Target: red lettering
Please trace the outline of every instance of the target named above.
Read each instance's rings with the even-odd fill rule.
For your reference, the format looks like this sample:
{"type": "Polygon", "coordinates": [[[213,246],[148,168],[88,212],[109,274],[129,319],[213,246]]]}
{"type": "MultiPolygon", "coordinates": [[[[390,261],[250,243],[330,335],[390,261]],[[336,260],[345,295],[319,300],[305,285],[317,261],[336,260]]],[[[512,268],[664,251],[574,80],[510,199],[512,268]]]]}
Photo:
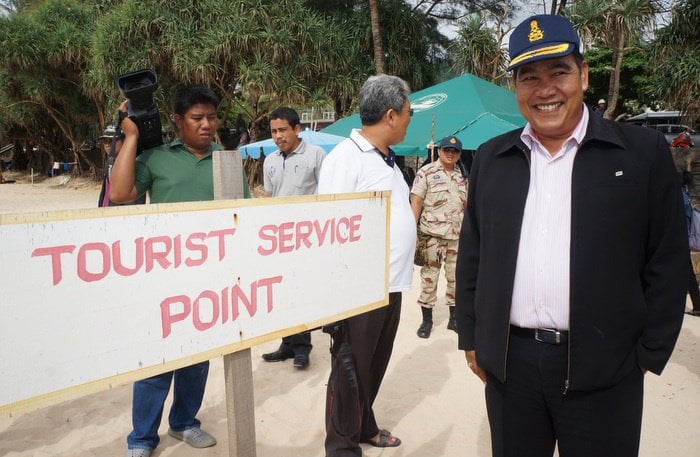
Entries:
{"type": "Polygon", "coordinates": [[[214,326],[219,316],[219,301],[217,293],[210,290],[206,290],[199,294],[199,295],[195,300],[193,306],[193,323],[195,328],[200,331],[205,331],[214,326]],[[201,319],[200,304],[203,299],[207,299],[211,305],[211,319],[208,323],[201,319]]]}
{"type": "Polygon", "coordinates": [[[130,276],[138,272],[143,266],[144,258],[143,254],[144,238],[140,237],[134,240],[135,246],[135,260],[133,268],[126,267],[123,265],[121,251],[121,241],[117,241],[112,244],[112,256],[113,268],[116,273],[122,276],[130,276]]]}
{"type": "Polygon", "coordinates": [[[53,285],[56,285],[61,282],[62,278],[61,254],[72,253],[76,247],[75,245],[64,245],[45,248],[37,248],[32,252],[31,257],[50,255],[52,264],[53,285]]]}
{"type": "MultiPolygon", "coordinates": [[[[132,259],[131,255],[124,255],[122,240],[113,241],[110,246],[103,242],[89,242],[79,246],[73,245],[64,245],[36,248],[31,253],[31,258],[47,256],[51,258],[52,285],[56,285],[63,281],[65,263],[66,270],[72,272],[74,267],[77,277],[84,282],[100,281],[112,272],[122,276],[131,276],[145,270],[145,274],[153,270],[157,263],[164,271],[171,268],[178,269],[183,263],[183,250],[185,255],[189,254],[185,259],[185,264],[189,267],[196,267],[206,263],[208,256],[208,238],[213,238],[211,242],[219,252],[218,260],[222,261],[225,257],[227,236],[233,236],[236,231],[235,227],[217,230],[213,230],[208,233],[198,232],[187,235],[183,246],[183,235],[169,236],[165,235],[148,238],[141,237],[134,239],[133,265],[125,266],[125,259],[132,259]],[[77,247],[78,251],[75,260],[71,255],[67,260],[64,254],[73,254],[77,247]]],[[[274,252],[276,248],[276,239],[274,235],[269,238],[273,244],[272,248],[267,254],[274,252]]],[[[266,226],[274,231],[276,226],[266,226]]],[[[287,237],[291,240],[295,236],[291,234],[287,237]]],[[[266,253],[261,246],[261,252],[266,253]]]]}
{"type": "Polygon", "coordinates": [[[181,264],[181,255],[182,251],[181,242],[181,235],[177,235],[174,239],[173,248],[173,262],[174,268],[178,268],[181,264]]]}
{"type": "Polygon", "coordinates": [[[239,284],[224,288],[219,292],[208,290],[199,293],[193,301],[185,295],[179,295],[167,298],[160,302],[162,333],[162,337],[166,338],[171,334],[175,323],[191,319],[193,328],[199,331],[206,331],[214,327],[217,323],[224,324],[230,320],[235,321],[240,315],[241,304],[245,307],[249,316],[254,317],[257,312],[257,307],[259,300],[262,305],[263,293],[268,315],[274,308],[274,285],[282,282],[284,276],[275,276],[254,281],[250,285],[249,294],[245,293],[239,284]]]}
{"type": "Polygon", "coordinates": [[[309,221],[301,221],[296,224],[296,240],[295,249],[298,250],[302,243],[309,249],[312,245],[311,241],[309,241],[310,236],[313,231],[313,224],[309,221]]]}
{"type": "Polygon", "coordinates": [[[253,317],[256,313],[257,309],[257,298],[255,293],[251,293],[251,299],[246,295],[238,284],[232,286],[230,294],[231,296],[232,318],[235,321],[239,317],[240,313],[239,301],[240,303],[241,301],[248,311],[249,316],[253,317]]]}
{"type": "Polygon", "coordinates": [[[267,301],[267,310],[269,314],[273,308],[273,294],[272,285],[281,282],[284,276],[274,276],[276,277],[265,278],[253,283],[251,286],[251,291],[255,285],[255,287],[266,287],[267,289],[266,297],[267,301]]]}
{"type": "Polygon", "coordinates": [[[322,230],[321,228],[318,220],[315,220],[313,223],[317,235],[318,241],[318,247],[322,246],[325,240],[326,236],[326,234],[329,228],[331,223],[328,219],[324,224],[322,230]]]}
{"type": "Polygon", "coordinates": [[[201,232],[197,232],[189,235],[185,243],[188,250],[197,252],[201,253],[199,259],[195,259],[189,256],[185,261],[185,265],[192,267],[201,265],[207,260],[208,254],[208,250],[206,244],[199,244],[195,243],[196,240],[203,241],[206,239],[206,234],[201,232]]]}
{"type": "Polygon", "coordinates": [[[269,241],[270,247],[266,250],[261,244],[257,250],[260,255],[266,256],[271,254],[275,252],[277,248],[277,239],[275,235],[277,231],[277,226],[268,224],[260,228],[258,236],[262,240],[269,241]]]}
{"type": "Polygon", "coordinates": [[[218,237],[219,261],[223,259],[225,255],[225,243],[224,236],[229,235],[233,236],[235,232],[235,228],[226,229],[216,230],[209,232],[208,237],[218,237]]]}
{"type": "Polygon", "coordinates": [[[279,252],[281,253],[290,252],[294,250],[294,245],[293,241],[294,235],[294,222],[286,222],[279,225],[279,252]]]}
{"type": "Polygon", "coordinates": [[[79,278],[86,282],[94,282],[102,279],[109,273],[111,261],[110,254],[110,249],[107,244],[98,242],[96,243],[87,243],[81,246],[78,253],[77,272],[79,278]],[[87,271],[87,251],[96,251],[100,253],[102,260],[102,268],[100,272],[94,273],[87,271]]]}
{"type": "Polygon", "coordinates": [[[173,323],[183,321],[191,312],[191,306],[190,299],[184,295],[180,295],[167,298],[160,303],[162,328],[162,337],[165,338],[171,333],[173,323]],[[173,312],[172,307],[174,303],[180,303],[182,306],[180,312],[173,312]]]}
{"type": "Polygon", "coordinates": [[[222,289],[220,294],[221,302],[221,322],[224,323],[228,321],[228,288],[223,288],[225,289],[222,289]]]}
{"type": "Polygon", "coordinates": [[[329,221],[330,223],[330,238],[331,236],[330,243],[333,244],[334,244],[336,240],[335,220],[334,218],[329,221]]]}
{"type": "Polygon", "coordinates": [[[294,222],[284,222],[277,226],[269,224],[262,227],[259,231],[259,238],[263,241],[258,248],[258,253],[262,255],[269,255],[276,252],[283,253],[291,252],[303,248],[313,248],[316,242],[318,247],[328,244],[354,242],[359,241],[361,237],[359,231],[361,227],[362,215],[354,215],[349,217],[331,218],[322,222],[318,220],[311,221],[305,220],[294,222]]]}
{"type": "Polygon", "coordinates": [[[360,240],[361,236],[359,233],[360,225],[362,219],[362,215],[355,215],[350,217],[350,234],[349,238],[350,242],[355,242],[360,240]]]}
{"type": "Polygon", "coordinates": [[[172,241],[170,237],[166,236],[158,236],[146,240],[145,245],[146,272],[150,272],[153,268],[156,261],[163,269],[167,269],[172,263],[168,260],[168,256],[172,248],[172,241]],[[163,244],[163,250],[159,251],[155,249],[158,243],[163,244]]]}
{"type": "Polygon", "coordinates": [[[348,236],[343,237],[344,234],[347,235],[349,231],[349,221],[345,216],[339,219],[336,225],[336,237],[341,244],[344,244],[348,240],[348,236]],[[345,225],[345,231],[341,232],[341,224],[345,225]]]}

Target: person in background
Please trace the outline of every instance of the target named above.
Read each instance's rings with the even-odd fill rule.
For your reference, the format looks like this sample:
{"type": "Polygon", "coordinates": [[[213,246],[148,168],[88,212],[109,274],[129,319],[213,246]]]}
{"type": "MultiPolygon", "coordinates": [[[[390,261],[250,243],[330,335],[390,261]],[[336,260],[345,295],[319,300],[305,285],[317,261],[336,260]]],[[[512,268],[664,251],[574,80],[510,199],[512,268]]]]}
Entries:
{"type": "Polygon", "coordinates": [[[362,455],[361,442],[377,447],[397,447],[402,441],[387,430],[378,428],[373,407],[391,356],[400,316],[402,292],[411,289],[412,269],[416,240],[416,224],[409,202],[409,189],[395,160],[395,154],[391,146],[403,142],[412,114],[408,98],[409,88],[405,81],[395,76],[379,75],[368,78],[359,92],[359,108],[362,128],[352,130],[350,137],[337,145],[324,160],[319,179],[318,194],[328,194],[391,190],[390,217],[389,302],[387,306],[349,318],[337,325],[331,333],[333,337],[331,369],[328,383],[326,405],[326,457],[358,457],[362,455]]]}
{"type": "Polygon", "coordinates": [[[677,174],[665,137],[656,130],[608,120],[592,114],[582,101],[588,85],[588,66],[580,52],[580,41],[569,20],[556,14],[529,17],[515,28],[508,44],[517,104],[527,123],[525,127],[496,137],[480,146],[470,173],[468,204],[461,232],[457,263],[456,310],[460,349],[464,350],[468,368],[485,383],[486,403],[494,457],[552,457],[556,446],[561,457],[638,456],[641,429],[644,379],[648,371],[660,375],[670,357],[682,325],[688,280],[688,244],[677,174]]]}
{"type": "MultiPolygon", "coordinates": [[[[694,210],[689,192],[693,185],[693,174],[684,169],[681,174],[681,188],[685,213],[686,223],[689,235],[692,226],[694,210]]],[[[697,278],[693,267],[692,256],[689,259],[689,270],[688,293],[690,297],[693,309],[685,313],[692,316],[700,316],[700,291],[698,287],[697,278]]]]}
{"type": "Polygon", "coordinates": [[[690,148],[694,147],[694,143],[691,136],[692,130],[686,127],[682,132],[680,132],[670,145],[671,148],[690,148]]]}
{"type": "MultiPolygon", "coordinates": [[[[296,111],[287,107],[280,107],[269,115],[271,136],[278,149],[266,157],[263,166],[264,188],[266,197],[305,195],[311,195],[316,193],[321,165],[326,155],[325,151],[319,147],[306,142],[299,136],[301,129],[300,119],[296,111]]],[[[293,366],[300,369],[306,368],[309,364],[309,358],[312,348],[310,331],[307,331],[293,335],[284,337],[280,346],[276,351],[261,355],[266,362],[274,362],[283,361],[289,358],[293,358],[293,366]]]]}
{"type": "MultiPolygon", "coordinates": [[[[143,151],[137,158],[139,131],[135,123],[125,115],[120,126],[125,135],[122,147],[113,166],[110,182],[110,199],[115,202],[129,202],[148,193],[151,203],[164,203],[214,200],[212,151],[219,150],[220,146],[213,142],[218,126],[217,112],[219,100],[215,93],[206,87],[190,86],[178,90],[173,96],[172,105],[178,138],[172,142],[143,151]]],[[[173,383],[173,401],[168,418],[169,426],[168,434],[196,448],[205,448],[216,444],[216,439],[201,428],[201,423],[196,417],[202,403],[210,363],[206,361],[134,382],[132,416],[133,429],[127,438],[128,449],[125,457],[149,457],[160,441],[158,431],[168,393],[173,383]]],[[[244,172],[242,178],[245,198],[251,197],[244,172]]],[[[126,101],[119,109],[126,113],[126,101]]]]}
{"type": "Polygon", "coordinates": [[[446,295],[446,304],[449,310],[448,329],[456,331],[454,308],[455,267],[458,247],[458,241],[467,198],[467,181],[458,165],[462,151],[462,142],[452,135],[442,139],[438,146],[438,160],[424,166],[417,172],[411,191],[411,206],[418,225],[418,230],[429,237],[425,247],[425,261],[421,268],[421,292],[417,301],[422,313],[422,321],[416,334],[421,338],[429,338],[433,323],[433,311],[437,298],[437,284],[443,263],[447,282],[446,295]]]}
{"type": "MultiPolygon", "coordinates": [[[[113,124],[108,124],[104,130],[102,135],[97,139],[101,142],[105,154],[108,158],[108,164],[102,184],[101,190],[98,199],[98,207],[118,206],[124,204],[118,204],[110,201],[109,197],[110,189],[110,178],[111,168],[113,161],[118,155],[123,143],[124,135],[120,128],[117,127],[113,124]]],[[[141,204],[145,203],[145,194],[132,202],[124,203],[125,204],[141,204]]]]}
{"type": "Polygon", "coordinates": [[[597,106],[594,108],[593,112],[598,115],[602,117],[603,117],[605,112],[607,108],[607,103],[605,99],[600,99],[598,102],[597,106]]]}

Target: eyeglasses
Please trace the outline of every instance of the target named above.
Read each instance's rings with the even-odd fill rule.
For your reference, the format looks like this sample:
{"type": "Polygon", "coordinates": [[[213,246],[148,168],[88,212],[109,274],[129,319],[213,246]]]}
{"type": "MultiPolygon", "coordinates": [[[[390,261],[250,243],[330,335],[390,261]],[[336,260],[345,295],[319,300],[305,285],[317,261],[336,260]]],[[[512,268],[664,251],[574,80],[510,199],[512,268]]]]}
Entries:
{"type": "Polygon", "coordinates": [[[413,108],[409,108],[408,114],[409,112],[409,117],[412,117],[414,113],[414,109],[413,108]]]}

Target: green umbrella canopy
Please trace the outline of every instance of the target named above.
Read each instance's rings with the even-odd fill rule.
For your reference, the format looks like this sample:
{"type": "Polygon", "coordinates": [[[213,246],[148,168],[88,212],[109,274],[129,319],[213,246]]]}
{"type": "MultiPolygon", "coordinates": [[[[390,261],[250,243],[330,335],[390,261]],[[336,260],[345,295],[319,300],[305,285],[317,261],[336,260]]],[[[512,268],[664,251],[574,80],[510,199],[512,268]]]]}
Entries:
{"type": "MultiPolygon", "coordinates": [[[[423,156],[427,155],[427,147],[432,142],[437,143],[445,136],[453,135],[459,138],[465,150],[475,150],[484,142],[502,133],[524,126],[526,122],[519,112],[514,94],[508,90],[469,74],[465,74],[411,94],[409,98],[414,114],[409,125],[404,142],[393,147],[397,155],[410,155],[423,156]],[[432,136],[434,121],[434,139],[432,136]]],[[[322,132],[345,136],[349,136],[351,128],[361,128],[359,113],[339,120],[325,128],[322,132]]]]}

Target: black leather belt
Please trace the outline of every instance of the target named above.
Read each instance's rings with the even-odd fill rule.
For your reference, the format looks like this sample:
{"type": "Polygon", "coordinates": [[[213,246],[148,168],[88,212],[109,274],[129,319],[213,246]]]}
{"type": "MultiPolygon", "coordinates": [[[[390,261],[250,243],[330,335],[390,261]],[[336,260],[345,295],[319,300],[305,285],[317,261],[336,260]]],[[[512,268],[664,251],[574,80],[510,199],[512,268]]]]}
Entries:
{"type": "Polygon", "coordinates": [[[511,333],[523,337],[530,337],[540,342],[557,345],[562,344],[568,343],[569,331],[560,331],[552,329],[537,329],[523,328],[511,325],[510,327],[511,333]]]}

